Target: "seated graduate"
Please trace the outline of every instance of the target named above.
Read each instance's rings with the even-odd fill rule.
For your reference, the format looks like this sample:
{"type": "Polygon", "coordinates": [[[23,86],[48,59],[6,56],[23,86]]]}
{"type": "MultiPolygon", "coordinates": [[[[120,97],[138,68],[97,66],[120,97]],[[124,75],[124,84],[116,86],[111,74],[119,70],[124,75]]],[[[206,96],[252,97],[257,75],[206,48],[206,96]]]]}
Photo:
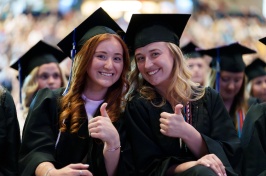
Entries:
{"type": "Polygon", "coordinates": [[[266,63],[262,60],[259,58],[255,58],[255,60],[253,60],[253,62],[246,67],[245,72],[247,76],[248,79],[247,90],[248,91],[250,96],[248,101],[249,105],[251,105],[256,102],[260,103],[262,102],[266,102],[266,72],[265,67],[266,69],[266,63]]]}
{"type": "Polygon", "coordinates": [[[265,176],[266,174],[266,138],[265,140],[266,132],[266,103],[257,103],[252,105],[251,106],[247,113],[246,118],[244,122],[242,134],[241,139],[241,144],[243,148],[243,159],[242,163],[241,170],[243,176],[265,176]]]}
{"type": "Polygon", "coordinates": [[[122,110],[122,104],[124,96],[128,88],[126,77],[129,67],[129,55],[127,47],[122,38],[124,32],[114,20],[101,8],[99,8],[61,41],[57,45],[66,53],[70,53],[72,48],[73,69],[71,72],[69,85],[65,90],[62,88],[55,90],[43,89],[38,92],[30,107],[29,113],[24,127],[22,144],[20,152],[19,164],[21,176],[38,175],[36,176],[69,175],[99,176],[110,175],[116,175],[120,156],[120,137],[115,125],[119,118],[122,110]]]}
{"type": "Polygon", "coordinates": [[[129,81],[132,87],[128,96],[128,100],[125,112],[125,120],[128,139],[131,143],[133,158],[138,176],[157,175],[174,175],[178,176],[205,175],[237,175],[233,168],[238,162],[239,155],[241,151],[240,142],[233,124],[220,96],[215,90],[201,86],[191,80],[191,75],[179,46],[179,41],[190,15],[186,14],[133,14],[126,33],[125,40],[130,50],[134,56],[132,72],[130,74],[129,81]]]}
{"type": "Polygon", "coordinates": [[[3,176],[17,176],[19,175],[18,170],[18,155],[21,141],[20,140],[20,131],[17,116],[15,104],[13,99],[9,91],[7,91],[4,87],[0,85],[0,150],[1,148],[0,155],[0,175],[3,176]]]}
{"type": "MultiPolygon", "coordinates": [[[[22,130],[25,122],[28,112],[30,105],[36,94],[40,89],[47,88],[54,90],[61,87],[65,87],[67,82],[64,76],[62,71],[59,66],[59,64],[63,59],[67,57],[62,51],[55,47],[41,40],[40,40],[25,53],[17,60],[11,64],[11,68],[19,71],[20,93],[20,103],[17,107],[18,119],[19,119],[20,129],[22,130]]],[[[21,135],[23,134],[21,130],[21,135]]]]}
{"type": "Polygon", "coordinates": [[[257,53],[251,49],[244,46],[237,42],[225,45],[209,49],[201,50],[198,52],[211,56],[213,59],[211,63],[211,66],[213,70],[211,76],[210,87],[214,88],[219,92],[221,96],[225,106],[234,124],[240,138],[242,132],[242,128],[245,118],[246,113],[248,109],[248,98],[246,90],[246,84],[247,80],[245,74],[245,70],[246,66],[243,60],[243,54],[250,54],[257,53]]]}

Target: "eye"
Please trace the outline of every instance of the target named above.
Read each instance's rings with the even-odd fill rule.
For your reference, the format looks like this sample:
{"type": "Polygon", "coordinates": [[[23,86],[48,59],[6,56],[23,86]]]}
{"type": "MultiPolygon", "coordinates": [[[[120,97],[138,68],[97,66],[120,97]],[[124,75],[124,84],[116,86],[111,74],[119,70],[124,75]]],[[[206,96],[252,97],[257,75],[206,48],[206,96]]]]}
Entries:
{"type": "Polygon", "coordinates": [[[116,62],[120,62],[123,61],[123,58],[119,57],[115,57],[113,60],[116,62]]]}
{"type": "Polygon", "coordinates": [[[55,79],[59,79],[60,78],[60,74],[56,73],[54,74],[53,75],[54,80],[55,79]]]}
{"type": "Polygon", "coordinates": [[[39,74],[38,78],[44,80],[48,79],[49,75],[45,73],[40,75],[39,74]]]}
{"type": "Polygon", "coordinates": [[[150,55],[153,57],[157,57],[161,54],[158,52],[154,52],[150,55]]]}
{"type": "Polygon", "coordinates": [[[141,56],[136,56],[136,61],[139,62],[143,62],[145,59],[145,57],[141,56]]]}
{"type": "Polygon", "coordinates": [[[97,54],[96,57],[102,60],[106,59],[106,56],[102,54],[97,54]]]}

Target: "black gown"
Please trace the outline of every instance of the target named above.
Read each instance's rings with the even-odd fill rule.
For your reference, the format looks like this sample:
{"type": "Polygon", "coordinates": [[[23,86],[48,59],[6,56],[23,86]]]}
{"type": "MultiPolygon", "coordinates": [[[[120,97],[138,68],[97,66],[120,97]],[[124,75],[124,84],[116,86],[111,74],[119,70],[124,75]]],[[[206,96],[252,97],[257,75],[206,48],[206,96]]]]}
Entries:
{"type": "MultiPolygon", "coordinates": [[[[89,137],[88,130],[88,122],[85,107],[84,107],[81,119],[82,124],[77,134],[72,134],[68,132],[61,133],[58,142],[56,142],[59,134],[59,126],[58,122],[60,109],[58,107],[58,102],[64,90],[63,88],[53,91],[46,89],[40,90],[37,94],[31,105],[25,124],[23,132],[22,143],[19,159],[20,176],[29,176],[34,175],[36,167],[42,162],[52,162],[57,169],[64,167],[72,163],[85,163],[90,165],[89,169],[93,174],[95,176],[102,176],[107,175],[104,162],[103,151],[103,143],[98,139],[93,139],[89,137]]],[[[120,127],[120,122],[114,124],[119,131],[120,127]]],[[[126,153],[125,145],[121,142],[122,147],[121,151],[125,150],[126,153]]],[[[95,116],[99,115],[99,107],[95,115],[95,116]]],[[[118,163],[120,164],[123,161],[122,156],[118,163]]],[[[68,128],[69,124],[68,121],[64,121],[68,128]]],[[[123,172],[126,170],[121,169],[117,172],[123,172]]]]}
{"type": "MultiPolygon", "coordinates": [[[[179,139],[165,136],[160,132],[160,124],[159,119],[162,112],[174,113],[171,106],[168,102],[161,108],[154,107],[150,102],[141,97],[139,93],[136,93],[133,99],[128,102],[125,112],[125,120],[126,128],[132,147],[132,153],[138,176],[158,175],[163,176],[171,165],[184,163],[188,161],[197,160],[190,150],[185,147],[180,148],[179,139]]],[[[200,133],[207,146],[209,153],[212,153],[218,156],[226,168],[226,172],[228,176],[237,175],[233,169],[237,165],[239,157],[241,154],[240,142],[233,124],[220,96],[216,91],[210,88],[206,88],[206,92],[203,98],[192,103],[192,124],[200,133]]],[[[162,99],[157,95],[157,99],[159,103],[162,99]]]]}
{"type": "Polygon", "coordinates": [[[20,131],[17,117],[16,108],[12,97],[8,91],[4,90],[0,97],[0,175],[7,176],[17,176],[18,174],[18,155],[21,141],[20,140],[20,131]]]}
{"type": "Polygon", "coordinates": [[[260,104],[255,104],[251,106],[247,113],[242,130],[241,143],[243,150],[242,175],[245,176],[265,176],[266,174],[266,103],[262,103],[260,104]]]}

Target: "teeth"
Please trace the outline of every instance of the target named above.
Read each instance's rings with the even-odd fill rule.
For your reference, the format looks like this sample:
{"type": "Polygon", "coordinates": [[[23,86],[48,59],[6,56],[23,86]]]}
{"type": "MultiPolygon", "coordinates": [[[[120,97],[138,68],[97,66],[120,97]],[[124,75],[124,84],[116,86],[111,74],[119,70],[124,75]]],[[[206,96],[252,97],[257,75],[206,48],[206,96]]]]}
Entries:
{"type": "Polygon", "coordinates": [[[148,72],[149,75],[153,75],[159,71],[159,69],[155,70],[151,72],[148,72]]]}
{"type": "Polygon", "coordinates": [[[112,76],[114,74],[110,73],[105,73],[101,72],[100,74],[106,76],[112,76]]]}

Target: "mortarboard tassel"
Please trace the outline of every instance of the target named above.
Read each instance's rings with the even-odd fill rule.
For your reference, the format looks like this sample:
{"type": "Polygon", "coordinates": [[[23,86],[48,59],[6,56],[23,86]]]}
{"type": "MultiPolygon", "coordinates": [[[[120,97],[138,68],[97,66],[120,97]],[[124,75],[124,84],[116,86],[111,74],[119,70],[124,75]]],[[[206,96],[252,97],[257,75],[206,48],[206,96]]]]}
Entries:
{"type": "Polygon", "coordinates": [[[71,54],[71,61],[72,59],[70,74],[67,86],[62,95],[64,95],[62,96],[66,95],[69,90],[72,79],[72,72],[75,59],[76,51],[76,47],[75,36],[75,32],[76,28],[75,27],[73,34],[73,40],[71,54]]]}
{"type": "Polygon", "coordinates": [[[219,93],[220,85],[220,81],[219,83],[220,79],[220,52],[218,47],[217,49],[216,52],[217,50],[216,65],[216,81],[215,88],[219,93]]]}

